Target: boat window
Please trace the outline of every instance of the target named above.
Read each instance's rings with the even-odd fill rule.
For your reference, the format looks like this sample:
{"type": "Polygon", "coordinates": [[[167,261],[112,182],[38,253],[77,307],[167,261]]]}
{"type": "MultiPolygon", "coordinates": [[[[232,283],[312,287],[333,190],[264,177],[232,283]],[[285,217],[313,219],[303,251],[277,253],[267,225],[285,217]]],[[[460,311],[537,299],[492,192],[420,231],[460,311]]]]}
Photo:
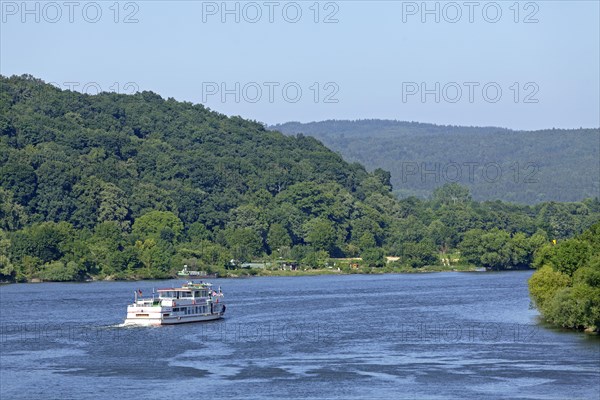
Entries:
{"type": "Polygon", "coordinates": [[[200,291],[195,291],[194,293],[194,297],[199,297],[201,296],[200,291]]]}
{"type": "Polygon", "coordinates": [[[181,295],[182,298],[185,298],[192,297],[192,293],[190,292],[182,292],[181,295]]]}

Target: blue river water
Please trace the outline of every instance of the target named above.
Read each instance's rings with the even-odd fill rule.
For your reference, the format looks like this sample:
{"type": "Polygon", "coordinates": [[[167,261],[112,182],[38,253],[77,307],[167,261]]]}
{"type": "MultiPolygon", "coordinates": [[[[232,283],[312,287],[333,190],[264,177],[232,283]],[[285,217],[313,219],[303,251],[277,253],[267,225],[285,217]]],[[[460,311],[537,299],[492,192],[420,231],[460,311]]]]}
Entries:
{"type": "Polygon", "coordinates": [[[149,295],[153,288],[168,287],[182,281],[164,281],[18,284],[0,286],[0,399],[183,399],[187,398],[242,399],[600,399],[600,337],[548,327],[539,321],[539,314],[531,308],[526,285],[531,272],[455,273],[288,277],[264,277],[244,279],[214,279],[213,284],[222,287],[227,305],[226,319],[213,322],[144,328],[119,328],[135,289],[149,295]]]}

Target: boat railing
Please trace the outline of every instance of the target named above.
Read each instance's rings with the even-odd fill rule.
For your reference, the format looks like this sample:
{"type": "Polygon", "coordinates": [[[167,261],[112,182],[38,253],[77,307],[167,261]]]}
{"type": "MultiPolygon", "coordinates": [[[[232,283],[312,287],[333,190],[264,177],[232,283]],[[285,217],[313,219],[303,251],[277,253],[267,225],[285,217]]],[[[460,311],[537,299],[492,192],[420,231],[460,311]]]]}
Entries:
{"type": "Polygon", "coordinates": [[[140,306],[160,306],[161,303],[159,299],[155,298],[153,299],[137,299],[137,301],[133,304],[140,306]]]}

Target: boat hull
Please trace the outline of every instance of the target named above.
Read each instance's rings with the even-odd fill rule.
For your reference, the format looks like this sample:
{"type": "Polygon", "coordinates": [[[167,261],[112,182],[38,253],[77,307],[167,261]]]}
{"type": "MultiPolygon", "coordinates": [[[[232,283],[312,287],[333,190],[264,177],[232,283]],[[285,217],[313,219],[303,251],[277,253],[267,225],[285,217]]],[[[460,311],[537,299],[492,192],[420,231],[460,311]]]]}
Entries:
{"type": "Polygon", "coordinates": [[[189,323],[211,321],[223,318],[223,313],[214,313],[216,314],[198,315],[172,316],[166,317],[134,317],[126,319],[123,325],[126,326],[150,326],[171,325],[189,323]]]}

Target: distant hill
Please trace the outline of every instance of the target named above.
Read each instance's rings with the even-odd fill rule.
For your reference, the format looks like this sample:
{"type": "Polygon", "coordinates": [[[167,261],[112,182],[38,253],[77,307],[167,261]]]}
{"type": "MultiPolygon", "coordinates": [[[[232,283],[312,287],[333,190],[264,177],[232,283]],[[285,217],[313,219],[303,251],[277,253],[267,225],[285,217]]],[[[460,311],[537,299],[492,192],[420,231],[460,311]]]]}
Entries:
{"type": "Polygon", "coordinates": [[[412,196],[429,197],[435,188],[447,183],[455,182],[469,187],[475,200],[501,200],[531,204],[546,201],[578,201],[584,198],[600,196],[600,129],[553,129],[534,131],[516,131],[503,128],[450,126],[388,120],[367,120],[345,121],[328,120],[320,122],[305,123],[291,122],[269,127],[287,134],[303,133],[317,138],[330,148],[338,152],[348,161],[362,163],[370,170],[381,168],[391,172],[391,180],[395,193],[402,197],[412,196]]]}

